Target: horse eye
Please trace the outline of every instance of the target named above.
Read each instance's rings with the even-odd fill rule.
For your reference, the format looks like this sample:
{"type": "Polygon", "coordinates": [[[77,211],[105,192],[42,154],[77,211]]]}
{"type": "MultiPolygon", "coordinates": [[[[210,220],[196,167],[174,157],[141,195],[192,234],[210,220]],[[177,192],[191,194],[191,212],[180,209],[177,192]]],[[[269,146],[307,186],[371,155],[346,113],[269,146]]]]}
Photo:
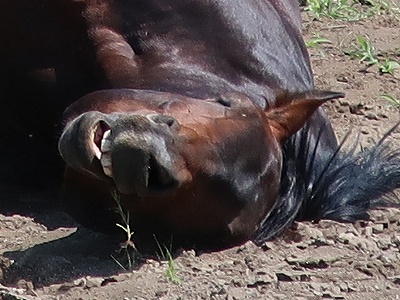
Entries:
{"type": "Polygon", "coordinates": [[[178,129],[179,127],[179,123],[174,117],[167,115],[161,115],[156,114],[152,115],[149,115],[148,118],[154,122],[158,124],[164,124],[166,125],[172,129],[178,129]]]}
{"type": "Polygon", "coordinates": [[[227,107],[231,108],[232,104],[232,100],[229,98],[223,95],[219,95],[216,99],[216,102],[226,107],[227,107]]]}

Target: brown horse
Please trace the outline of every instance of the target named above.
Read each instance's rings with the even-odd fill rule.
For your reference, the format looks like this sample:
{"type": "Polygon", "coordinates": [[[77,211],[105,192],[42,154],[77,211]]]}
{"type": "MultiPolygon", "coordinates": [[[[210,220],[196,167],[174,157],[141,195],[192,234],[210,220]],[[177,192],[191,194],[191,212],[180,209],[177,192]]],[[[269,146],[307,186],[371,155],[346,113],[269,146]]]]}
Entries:
{"type": "MultiPolygon", "coordinates": [[[[341,93],[318,91],[314,87],[308,55],[301,34],[301,22],[298,4],[295,0],[131,0],[92,0],[33,1],[5,2],[6,23],[15,25],[4,34],[9,46],[2,50],[4,82],[12,82],[5,95],[14,99],[27,99],[29,93],[17,88],[21,78],[35,87],[36,94],[45,95],[47,101],[55,100],[58,109],[73,101],[64,113],[64,127],[58,148],[67,164],[64,181],[65,204],[68,211],[85,225],[102,230],[112,228],[117,217],[112,192],[116,189],[125,210],[130,212],[136,237],[173,236],[177,239],[214,247],[235,245],[251,239],[259,243],[278,234],[295,219],[313,219],[328,218],[349,221],[365,217],[368,208],[385,194],[400,186],[400,168],[399,149],[390,150],[383,141],[368,151],[357,155],[344,152],[337,143],[329,121],[319,106],[327,100],[343,97],[341,93]],[[30,32],[38,33],[36,39],[31,38],[30,32]],[[19,16],[20,10],[30,17],[19,16]]],[[[41,110],[44,117],[50,113],[41,110]]]]}
{"type": "Polygon", "coordinates": [[[347,220],[363,217],[372,200],[399,185],[399,160],[393,156],[388,158],[378,149],[370,150],[375,154],[372,162],[337,152],[339,148],[328,120],[319,106],[325,101],[340,97],[344,94],[314,90],[308,56],[301,36],[299,11],[296,1],[229,1],[225,0],[207,1],[137,0],[128,4],[121,1],[88,1],[84,14],[88,24],[88,34],[93,44],[97,62],[106,83],[112,89],[91,94],[74,103],[65,112],[65,128],[58,148],[68,165],[65,180],[68,202],[79,219],[89,225],[99,224],[108,208],[115,206],[111,193],[114,188],[120,193],[123,206],[133,217],[137,234],[159,235],[165,233],[193,241],[215,245],[234,245],[252,238],[259,243],[277,234],[296,217],[317,218],[326,217],[347,220]],[[364,168],[386,169],[392,164],[389,180],[375,185],[376,175],[369,175],[365,182],[354,181],[353,173],[364,168]],[[365,188],[381,191],[366,197],[365,188]],[[293,136],[307,122],[306,126],[299,134],[293,136]],[[342,199],[344,190],[349,196],[342,199]]]}

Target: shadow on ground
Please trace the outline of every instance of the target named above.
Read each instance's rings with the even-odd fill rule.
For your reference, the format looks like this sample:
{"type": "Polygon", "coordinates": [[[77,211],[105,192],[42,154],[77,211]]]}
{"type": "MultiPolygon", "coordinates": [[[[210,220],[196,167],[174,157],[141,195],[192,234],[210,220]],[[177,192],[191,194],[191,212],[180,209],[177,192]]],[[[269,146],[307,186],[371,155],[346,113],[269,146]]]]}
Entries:
{"type": "Polygon", "coordinates": [[[123,259],[124,253],[116,250],[121,239],[117,240],[116,237],[112,237],[98,233],[96,233],[84,228],[79,228],[77,231],[66,237],[34,246],[24,251],[13,251],[4,253],[3,256],[15,262],[5,271],[5,283],[10,284],[14,284],[21,279],[32,282],[36,287],[53,284],[67,282],[85,276],[99,276],[106,277],[117,274],[123,270],[116,261],[111,258],[111,254],[118,260],[123,259]]]}
{"type": "Polygon", "coordinates": [[[59,188],[52,188],[42,191],[25,190],[0,187],[0,215],[20,220],[10,228],[2,228],[2,236],[7,236],[9,244],[14,246],[3,245],[2,256],[14,262],[10,266],[5,268],[3,282],[8,285],[17,283],[21,279],[32,282],[36,287],[67,282],[85,276],[100,276],[105,277],[117,274],[123,270],[111,256],[115,257],[122,265],[126,265],[126,252],[121,250],[119,245],[124,239],[124,233],[110,235],[94,232],[78,225],[72,218],[62,211],[59,204],[59,188]],[[23,240],[24,244],[37,244],[25,250],[7,251],[11,248],[19,248],[19,240],[23,240]],[[24,223],[25,217],[31,218],[33,223],[24,223]]]}

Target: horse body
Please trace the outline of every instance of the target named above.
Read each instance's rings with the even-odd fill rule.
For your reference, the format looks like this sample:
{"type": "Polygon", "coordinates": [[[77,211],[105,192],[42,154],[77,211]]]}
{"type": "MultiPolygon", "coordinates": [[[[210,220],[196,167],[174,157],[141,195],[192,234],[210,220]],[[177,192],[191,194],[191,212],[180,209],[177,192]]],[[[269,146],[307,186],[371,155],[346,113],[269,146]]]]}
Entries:
{"type": "MultiPolygon", "coordinates": [[[[327,96],[315,95],[316,99],[300,94],[314,89],[308,56],[301,37],[299,12],[295,3],[289,1],[284,4],[276,1],[136,1],[129,3],[102,1],[88,2],[84,14],[88,21],[89,38],[93,43],[102,80],[110,90],[89,95],[74,103],[66,112],[66,128],[60,142],[60,151],[69,166],[92,177],[91,181],[102,180],[111,184],[100,195],[85,187],[85,200],[88,207],[94,207],[96,202],[111,206],[110,191],[114,185],[121,194],[123,205],[132,215],[137,227],[154,225],[155,229],[149,231],[159,233],[161,228],[175,235],[198,241],[210,240],[228,245],[242,242],[252,237],[279,197],[282,161],[281,143],[301,127],[327,96]],[[75,153],[78,138],[94,131],[100,131],[100,137],[109,129],[112,136],[106,140],[112,145],[110,162],[103,162],[94,157],[96,151],[104,156],[100,147],[93,146],[93,135],[86,138],[86,148],[75,153]],[[307,97],[316,103],[298,107],[299,115],[290,106],[294,99],[305,102],[307,97]],[[153,122],[161,116],[168,116],[169,129],[160,131],[165,122],[153,122]],[[276,109],[277,116],[269,120],[268,115],[274,115],[274,106],[283,108],[290,117],[284,118],[282,112],[276,109]],[[276,121],[286,128],[269,124],[276,121]],[[106,129],[98,130],[104,122],[106,129]],[[103,113],[94,115],[92,111],[103,113]],[[247,149],[255,141],[254,147],[247,149]]],[[[309,136],[320,129],[319,123],[329,124],[322,110],[317,110],[307,130],[309,136]]],[[[337,146],[331,126],[325,126],[322,139],[328,144],[337,146]]],[[[69,169],[66,184],[72,179],[75,190],[83,189],[76,184],[78,174],[69,169]]],[[[90,187],[86,177],[80,181],[90,187]]],[[[328,99],[342,96],[331,93],[328,99]]],[[[85,211],[78,207],[74,211],[85,211]]],[[[95,222],[100,218],[94,214],[95,222]]]]}
{"type": "MultiPolygon", "coordinates": [[[[37,44],[30,40],[4,52],[26,51],[23,67],[9,66],[5,70],[17,70],[18,75],[34,70],[43,78],[47,78],[63,101],[73,103],[65,110],[63,120],[64,128],[59,143],[59,150],[67,165],[64,178],[64,195],[67,210],[85,225],[99,229],[111,228],[118,217],[112,210],[116,205],[112,193],[116,191],[125,210],[130,212],[137,236],[169,235],[214,247],[234,245],[252,239],[259,243],[278,234],[297,217],[308,218],[329,217],[340,220],[350,220],[364,215],[373,200],[399,186],[399,159],[381,143],[371,150],[373,160],[348,155],[340,150],[329,122],[320,105],[326,101],[344,96],[340,93],[315,90],[308,56],[301,34],[300,12],[296,1],[214,0],[142,0],[128,1],[113,0],[59,1],[55,3],[43,0],[39,9],[33,4],[22,3],[35,6],[37,16],[50,16],[55,26],[42,34],[46,37],[55,36],[53,46],[43,37],[37,44]],[[361,182],[343,183],[345,177],[367,171],[375,171],[361,182]],[[380,170],[387,172],[390,180],[376,180],[376,173],[380,170]],[[380,191],[368,197],[358,191],[367,189],[380,191]],[[39,57],[25,50],[32,46],[39,57]],[[73,20],[75,25],[71,30],[64,29],[73,20]],[[349,197],[343,198],[343,192],[348,188],[349,197]]],[[[33,22],[40,30],[46,22],[33,22]]],[[[8,9],[13,11],[15,4],[8,4],[8,9]]],[[[15,35],[8,34],[12,43],[15,35]]]]}

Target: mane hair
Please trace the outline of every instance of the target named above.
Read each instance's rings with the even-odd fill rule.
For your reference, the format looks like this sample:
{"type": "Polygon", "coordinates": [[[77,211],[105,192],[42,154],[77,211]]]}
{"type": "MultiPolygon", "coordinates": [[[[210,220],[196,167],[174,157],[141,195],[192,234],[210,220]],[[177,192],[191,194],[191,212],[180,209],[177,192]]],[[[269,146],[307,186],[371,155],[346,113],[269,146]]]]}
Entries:
{"type": "Polygon", "coordinates": [[[285,142],[283,149],[284,161],[282,172],[280,195],[278,200],[272,210],[263,220],[253,240],[257,245],[278,235],[295,220],[314,220],[327,219],[348,222],[369,218],[368,210],[375,207],[387,205],[397,205],[390,201],[388,196],[393,195],[393,190],[400,187],[400,148],[396,148],[387,140],[388,136],[400,126],[400,122],[390,129],[376,145],[356,153],[358,141],[354,142],[347,151],[343,145],[348,144],[350,133],[346,136],[334,152],[322,153],[320,145],[323,128],[320,129],[315,142],[312,142],[307,124],[301,131],[285,142]]]}

